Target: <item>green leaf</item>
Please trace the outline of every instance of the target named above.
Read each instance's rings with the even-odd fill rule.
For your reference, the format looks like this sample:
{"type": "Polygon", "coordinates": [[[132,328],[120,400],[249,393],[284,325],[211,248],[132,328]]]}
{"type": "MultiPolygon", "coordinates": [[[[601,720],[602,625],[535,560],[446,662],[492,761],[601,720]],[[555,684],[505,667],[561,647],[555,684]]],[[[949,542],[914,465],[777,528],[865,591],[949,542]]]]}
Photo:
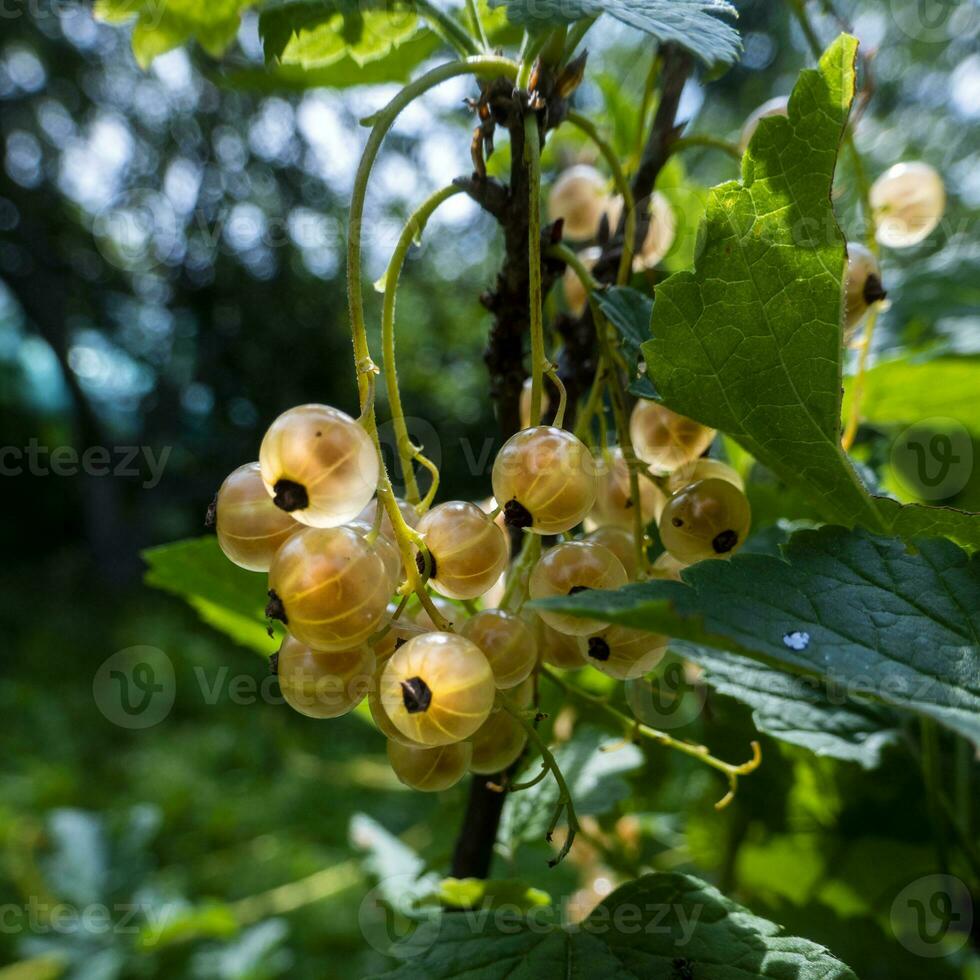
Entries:
{"type": "MultiPolygon", "coordinates": [[[[910,358],[899,358],[880,363],[866,373],[861,411],[863,418],[875,424],[910,424],[936,417],[953,418],[974,434],[980,436],[980,414],[977,395],[980,359],[944,357],[926,361],[916,361],[910,358]]],[[[844,412],[848,412],[853,390],[854,378],[845,380],[844,412]]]]}
{"type": "MultiPolygon", "coordinates": [[[[571,740],[554,750],[554,756],[566,779],[578,816],[605,813],[630,794],[630,787],[622,777],[624,773],[637,769],[643,762],[643,754],[635,745],[626,745],[614,752],[603,751],[603,747],[616,743],[617,739],[589,725],[583,725],[576,728],[571,740]]],[[[558,800],[558,787],[550,775],[529,789],[507,796],[501,824],[500,840],[512,854],[523,841],[543,840],[558,800]]],[[[521,779],[533,776],[538,770],[541,761],[536,760],[521,779]]]]}
{"type": "Polygon", "coordinates": [[[606,13],[629,26],[651,35],[661,43],[672,42],[688,50],[710,67],[716,64],[730,64],[738,59],[741,49],[738,32],[728,24],[718,19],[717,14],[737,16],[736,8],[727,0],[492,0],[491,6],[506,6],[509,16],[514,22],[533,30],[564,25],[606,13]]]}
{"type": "Polygon", "coordinates": [[[784,559],[758,554],[740,554],[728,561],[704,561],[684,571],[684,582],[650,582],[613,592],[586,592],[547,601],[548,608],[662,632],[665,600],[671,600],[675,617],[688,618],[710,638],[707,645],[723,648],[729,643],[772,664],[828,681],[852,697],[866,697],[933,718],[980,745],[980,556],[971,558],[948,540],[921,540],[911,554],[900,541],[830,526],[795,533],[784,548],[784,559]]]}
{"type": "Polygon", "coordinates": [[[658,286],[651,324],[653,338],[642,346],[652,383],[667,406],[724,432],[785,481],[807,490],[828,521],[911,537],[937,534],[949,536],[971,548],[980,547],[980,516],[872,498],[841,447],[841,309],[846,258],[843,237],[835,221],[830,196],[838,149],[854,92],[856,39],[843,34],[821,59],[819,70],[803,71],[789,101],[789,117],[770,117],[761,122],[742,162],[742,179],[711,189],[696,270],[675,273],[658,286]]]}
{"type": "Polygon", "coordinates": [[[265,575],[244,570],[233,564],[223,555],[213,535],[176,542],[144,551],[142,555],[149,568],[145,578],[146,583],[185,598],[209,624],[232,638],[235,642],[268,656],[279,646],[282,630],[276,625],[276,638],[270,638],[264,614],[267,584],[265,575]]]}
{"type": "Polygon", "coordinates": [[[631,368],[634,378],[629,389],[634,396],[651,399],[656,397],[656,392],[648,377],[640,375],[637,367],[641,354],[640,348],[647,336],[647,330],[653,306],[653,300],[637,290],[627,287],[614,287],[596,294],[600,309],[619,334],[622,349],[631,368]]]}
{"type": "Polygon", "coordinates": [[[441,41],[432,31],[420,31],[391,50],[385,58],[359,65],[347,55],[327,66],[313,69],[291,64],[271,64],[258,68],[228,70],[220,77],[226,85],[245,90],[269,91],[302,90],[313,88],[346,88],[356,85],[403,83],[409,80],[416,68],[440,47],[441,41]]]}
{"type": "Polygon", "coordinates": [[[394,49],[417,34],[420,26],[417,14],[408,8],[393,8],[389,5],[358,2],[354,0],[286,0],[263,11],[258,25],[267,60],[313,69],[330,66],[343,59],[350,59],[357,68],[367,63],[383,59],[394,49]]]}
{"type": "Polygon", "coordinates": [[[96,0],[94,11],[96,17],[110,23],[123,23],[135,18],[132,40],[134,54],[141,67],[146,68],[155,57],[194,39],[212,56],[220,57],[235,38],[243,11],[255,5],[256,0],[165,0],[96,0]]]}
{"type": "Polygon", "coordinates": [[[899,739],[898,718],[888,709],[868,702],[847,697],[846,692],[817,679],[794,676],[739,655],[702,646],[673,644],[672,649],[703,667],[702,680],[715,690],[753,708],[753,719],[758,730],[786,742],[804,747],[819,755],[858,763],[868,770],[880,765],[882,751],[899,739]]]}
{"type": "Polygon", "coordinates": [[[384,980],[463,980],[562,980],[605,976],[619,980],[694,977],[698,980],[748,980],[752,978],[807,980],[857,980],[852,972],[823,947],[804,939],[782,935],[778,926],[747,911],[698,878],[680,874],[647,875],[617,889],[593,910],[587,919],[572,930],[559,921],[560,910],[537,910],[531,918],[484,909],[443,915],[437,940],[417,957],[384,975],[384,980]]]}

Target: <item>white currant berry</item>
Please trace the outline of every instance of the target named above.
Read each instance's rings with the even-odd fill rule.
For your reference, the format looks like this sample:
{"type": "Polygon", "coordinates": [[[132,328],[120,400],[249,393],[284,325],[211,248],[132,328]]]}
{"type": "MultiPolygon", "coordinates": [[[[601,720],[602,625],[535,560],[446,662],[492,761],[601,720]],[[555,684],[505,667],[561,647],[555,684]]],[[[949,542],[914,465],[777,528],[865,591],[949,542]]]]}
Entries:
{"type": "Polygon", "coordinates": [[[465,622],[461,630],[462,635],[469,639],[479,647],[489,661],[497,688],[502,690],[512,688],[523,682],[532,672],[537,660],[537,645],[532,631],[522,619],[503,610],[489,609],[477,613],[465,622]]]}
{"type": "Polygon", "coordinates": [[[253,571],[267,571],[277,550],[288,538],[302,527],[289,515],[274,505],[265,488],[258,463],[254,462],[239,467],[226,478],[218,492],[215,504],[215,527],[219,546],[227,558],[240,567],[253,571]]]}
{"type": "Polygon", "coordinates": [[[354,528],[340,527],[326,529],[306,528],[291,537],[278,551],[269,570],[270,603],[266,611],[270,617],[281,620],[298,640],[317,650],[346,650],[361,644],[382,627],[392,589],[390,577],[380,553],[354,528]]]}
{"type": "Polygon", "coordinates": [[[323,719],[339,717],[348,713],[362,701],[372,687],[372,679],[376,661],[373,651],[365,645],[350,650],[329,652],[314,650],[288,635],[284,640],[278,653],[276,671],[281,692],[287,703],[298,712],[312,718],[323,719]]]}
{"type": "Polygon", "coordinates": [[[632,443],[637,456],[657,473],[668,473],[696,459],[708,449],[715,436],[715,430],[708,428],[693,420],[673,412],[661,404],[652,400],[640,399],[634,407],[630,421],[630,434],[632,443]]]}
{"type": "Polygon", "coordinates": [[[568,635],[555,630],[539,617],[536,617],[535,630],[543,663],[565,670],[578,670],[587,665],[587,649],[585,637],[568,635]]]}
{"type": "Polygon", "coordinates": [[[744,482],[738,472],[732,467],[722,461],[706,457],[701,457],[674,470],[667,478],[666,487],[669,494],[674,494],[690,484],[704,479],[719,479],[727,481],[744,493],[744,482]]]}
{"type": "MultiPolygon", "coordinates": [[[[633,261],[633,271],[640,272],[655,268],[670,250],[676,237],[677,225],[676,215],[668,199],[660,191],[655,191],[645,202],[648,210],[649,224],[644,242],[635,255],[633,261]]],[[[623,208],[623,200],[620,195],[610,199],[605,211],[611,233],[615,233],[621,219],[623,208]]]]}
{"type": "MultiPolygon", "coordinates": [[[[390,580],[390,593],[404,580],[404,568],[399,550],[393,541],[379,533],[370,546],[381,558],[384,564],[390,580]]],[[[345,526],[350,528],[366,539],[370,536],[373,526],[364,521],[359,519],[350,522],[345,526]]]]}
{"type": "Polygon", "coordinates": [[[691,484],[670,498],[661,517],[659,528],[663,545],[678,561],[691,563],[710,558],[726,558],[735,553],[744,543],[749,531],[751,522],[751,509],[745,494],[726,480],[708,479],[691,484]]]}
{"type": "MultiPolygon", "coordinates": [[[[429,557],[428,566],[431,586],[444,596],[455,599],[475,599],[489,591],[506,568],[510,550],[505,534],[492,518],[473,503],[457,501],[440,504],[420,519],[417,530],[423,536],[429,557]]],[[[424,556],[419,553],[419,571],[426,568],[424,556]]]]}
{"type": "Polygon", "coordinates": [[[946,204],[945,186],[942,177],[932,166],[920,161],[897,163],[876,180],[871,187],[869,197],[876,224],[876,237],[881,244],[891,248],[911,247],[921,242],[936,229],[943,216],[946,204]]]}
{"type": "Polygon", "coordinates": [[[428,746],[443,745],[469,738],[486,720],[493,706],[496,690],[492,669],[486,657],[478,647],[465,637],[453,633],[431,632],[409,640],[389,658],[382,671],[380,687],[380,701],[385,713],[397,730],[410,740],[428,746]]]}
{"type": "Polygon", "coordinates": [[[887,297],[882,284],[880,267],[877,259],[870,250],[860,243],[848,242],[847,246],[848,262],[845,288],[844,339],[847,343],[854,334],[855,329],[871,306],[882,301],[887,297]]]}
{"type": "MultiPolygon", "coordinates": [[[[562,281],[566,301],[572,316],[578,318],[584,313],[588,303],[588,293],[578,274],[572,266],[567,266],[562,281]]],[[[598,247],[591,247],[582,251],[578,258],[590,273],[595,267],[602,254],[602,249],[598,247]]],[[[525,428],[531,423],[527,421],[522,423],[525,428]]]]}
{"type": "Polygon", "coordinates": [[[323,405],[309,404],[296,407],[280,415],[270,426],[262,440],[259,459],[263,482],[277,505],[301,523],[316,527],[335,527],[354,519],[368,504],[375,492],[379,475],[379,464],[376,449],[363,427],[343,412],[323,405]]]}
{"type": "MultiPolygon", "coordinates": [[[[395,501],[406,524],[411,528],[415,528],[419,520],[419,514],[415,507],[406,501],[399,499],[395,501]]],[[[358,521],[363,522],[373,527],[377,514],[377,509],[380,505],[384,509],[379,500],[375,497],[367,505],[357,517],[358,521]]],[[[394,532],[389,515],[385,512],[382,517],[380,529],[380,533],[390,539],[394,539],[394,532]]]]}
{"type": "Polygon", "coordinates": [[[610,551],[620,560],[630,581],[635,581],[638,571],[638,560],[633,533],[625,527],[617,525],[605,525],[592,531],[585,536],[583,540],[605,547],[610,551]]]}
{"type": "Polygon", "coordinates": [[[494,712],[472,737],[472,756],[469,766],[471,772],[483,775],[492,775],[502,772],[517,760],[525,748],[528,737],[523,725],[506,710],[499,710],[494,712]]]}
{"type": "MultiPolygon", "coordinates": [[[[608,549],[587,540],[560,543],[548,551],[537,563],[532,571],[529,582],[529,593],[533,600],[572,595],[585,590],[615,590],[627,584],[627,575],[619,559],[608,549]]],[[[561,632],[576,636],[589,635],[602,629],[602,623],[592,619],[579,618],[546,610],[538,610],[539,614],[546,623],[561,632]]]]}
{"type": "Polygon", "coordinates": [[[536,534],[557,534],[572,529],[585,518],[596,501],[597,479],[594,461],[589,449],[570,432],[550,426],[539,426],[519,432],[511,437],[497,455],[492,472],[492,481],[495,498],[503,503],[505,519],[509,525],[525,528],[536,534]]]}
{"type": "Polygon", "coordinates": [[[433,747],[411,746],[390,739],[387,744],[387,752],[389,763],[396,776],[405,785],[421,792],[437,792],[447,790],[460,781],[467,771],[473,754],[473,747],[468,741],[433,747]]]}
{"type": "Polygon", "coordinates": [[[753,111],[747,118],[740,133],[739,146],[740,151],[744,153],[757,129],[760,122],[763,118],[775,116],[788,116],[788,96],[779,96],[768,100],[753,111]]]}
{"type": "Polygon", "coordinates": [[[681,582],[683,581],[681,573],[690,563],[681,561],[676,558],[668,551],[664,551],[653,563],[650,573],[651,578],[681,582]]]}
{"type": "Polygon", "coordinates": [[[563,220],[563,236],[570,240],[586,240],[594,237],[598,229],[608,191],[608,182],[595,168],[585,165],[578,165],[565,170],[554,183],[548,196],[548,211],[551,222],[563,220]]]}
{"type": "MultiPolygon", "coordinates": [[[[590,517],[600,526],[615,525],[632,529],[634,525],[634,512],[635,502],[632,497],[629,469],[620,446],[603,453],[597,461],[598,485],[596,501],[590,517]]],[[[643,526],[658,519],[666,500],[665,496],[653,482],[643,475],[638,475],[639,502],[643,526]]]]}
{"type": "Polygon", "coordinates": [[[589,638],[587,642],[587,652],[588,662],[600,671],[617,680],[631,680],[642,676],[650,671],[659,663],[667,649],[669,638],[661,635],[620,626],[613,626],[589,638]]]}
{"type": "MultiPolygon", "coordinates": [[[[440,615],[453,627],[460,625],[465,619],[467,614],[460,606],[438,595],[431,595],[430,600],[440,615]]],[[[439,631],[441,627],[436,624],[425,607],[420,605],[411,615],[411,621],[425,632],[439,631]]]]}

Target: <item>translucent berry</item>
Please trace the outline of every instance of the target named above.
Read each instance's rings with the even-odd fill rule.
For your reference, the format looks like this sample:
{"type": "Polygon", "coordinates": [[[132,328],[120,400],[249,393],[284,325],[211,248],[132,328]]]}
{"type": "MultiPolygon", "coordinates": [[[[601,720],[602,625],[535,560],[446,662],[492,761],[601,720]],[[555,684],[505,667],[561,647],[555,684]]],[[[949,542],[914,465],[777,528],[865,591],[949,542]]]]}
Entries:
{"type": "Polygon", "coordinates": [[[496,687],[502,690],[512,688],[524,681],[533,671],[537,658],[537,645],[532,631],[522,619],[500,609],[480,611],[465,622],[461,631],[462,635],[471,640],[485,654],[493,671],[496,687]]]}
{"type": "Polygon", "coordinates": [[[466,773],[472,757],[473,747],[468,741],[433,747],[413,747],[390,739],[386,747],[389,763],[398,779],[408,787],[425,792],[437,792],[452,788],[466,773]]]}
{"type": "Polygon", "coordinates": [[[537,622],[537,634],[543,662],[558,669],[573,670],[581,669],[587,664],[586,649],[586,639],[582,636],[573,636],[558,632],[539,618],[537,622]]]}
{"type": "Polygon", "coordinates": [[[605,547],[610,551],[620,560],[630,581],[635,580],[638,572],[638,564],[636,548],[632,531],[617,525],[607,525],[598,528],[585,536],[584,540],[605,547]]]}
{"type": "Polygon", "coordinates": [[[666,482],[668,492],[673,495],[690,484],[704,479],[719,479],[727,481],[740,490],[744,491],[744,482],[738,472],[732,467],[722,461],[706,457],[702,457],[680,467],[671,473],[666,482]]]}
{"type": "Polygon", "coordinates": [[[382,557],[354,528],[340,527],[327,529],[306,528],[291,537],[278,551],[269,570],[270,601],[266,611],[270,617],[281,620],[298,640],[317,650],[348,650],[362,643],[382,627],[391,590],[391,582],[382,557]]]}
{"type": "MultiPolygon", "coordinates": [[[[413,505],[398,498],[397,505],[405,522],[410,528],[415,528],[419,520],[419,513],[413,505]]],[[[373,527],[380,501],[376,497],[367,504],[356,519],[373,527]]],[[[385,512],[381,522],[380,533],[390,539],[395,538],[390,518],[385,512]]]]}
{"type": "MultiPolygon", "coordinates": [[[[634,257],[633,264],[634,271],[639,272],[652,269],[666,256],[675,240],[677,227],[676,215],[667,198],[656,190],[646,201],[650,222],[643,244],[634,257]]],[[[621,219],[623,207],[623,197],[617,196],[610,200],[606,210],[611,232],[615,232],[621,219]]]]}
{"type": "Polygon", "coordinates": [[[664,551],[654,562],[651,568],[650,574],[652,578],[682,582],[681,572],[688,567],[689,563],[680,561],[668,551],[664,551]]]}
{"type": "Polygon", "coordinates": [[[472,756],[469,766],[471,772],[484,775],[491,775],[499,773],[511,766],[523,752],[528,737],[523,725],[506,710],[498,710],[492,714],[472,738],[472,756]]]}
{"type": "Polygon", "coordinates": [[[390,657],[382,672],[380,688],[381,705],[396,729],[409,739],[427,746],[444,745],[470,737],[486,720],[493,706],[496,689],[490,664],[477,646],[464,637],[454,633],[432,632],[409,640],[390,657]]]}
{"type": "Polygon", "coordinates": [[[761,105],[748,116],[742,128],[739,141],[739,148],[743,153],[748,146],[762,118],[780,115],[784,117],[788,115],[788,96],[779,96],[768,100],[761,105]]]}
{"type": "MultiPolygon", "coordinates": [[[[619,446],[604,453],[597,461],[598,489],[595,505],[590,516],[599,526],[614,525],[632,529],[634,525],[634,501],[631,494],[629,467],[619,446]]],[[[651,480],[641,474],[637,480],[643,526],[658,519],[665,503],[665,496],[651,480]]]]}
{"type": "Polygon", "coordinates": [[[267,571],[277,550],[294,533],[302,527],[290,516],[275,506],[268,494],[262,480],[259,465],[256,461],[239,467],[226,478],[218,492],[216,500],[216,530],[219,546],[227,558],[240,567],[253,571],[267,571]]]}
{"type": "Polygon", "coordinates": [[[689,485],[668,500],[659,525],[661,539],[665,548],[679,561],[693,563],[704,559],[729,557],[743,545],[750,529],[751,517],[750,505],[744,493],[725,480],[707,479],[689,485]]]}
{"type": "MultiPolygon", "coordinates": [[[[370,546],[382,559],[389,577],[390,583],[389,595],[405,579],[404,568],[399,550],[393,541],[380,533],[370,546]]],[[[351,528],[364,538],[368,537],[373,529],[373,525],[365,521],[358,519],[344,526],[351,528]]]]}
{"type": "Polygon", "coordinates": [[[347,651],[324,652],[311,649],[288,635],[280,646],[276,670],[281,691],[286,702],[298,712],[312,718],[322,719],[339,717],[349,712],[360,703],[372,687],[372,678],[375,667],[375,655],[366,645],[347,651]]]}
{"type": "Polygon", "coordinates": [[[594,237],[597,232],[608,193],[608,182],[595,168],[585,165],[578,165],[565,170],[557,179],[551,189],[548,199],[548,213],[551,221],[563,220],[563,233],[565,238],[572,240],[586,240],[594,237]]]}
{"type": "MultiPolygon", "coordinates": [[[[571,266],[567,266],[563,278],[563,288],[570,313],[577,318],[583,314],[588,304],[588,293],[577,272],[571,266]]],[[[602,254],[602,249],[598,247],[591,247],[582,251],[578,257],[587,270],[591,273],[602,254]]],[[[525,421],[524,425],[525,429],[530,423],[525,421]]]]}
{"type": "Polygon", "coordinates": [[[715,431],[693,420],[673,412],[657,402],[641,398],[636,404],[631,415],[630,428],[631,441],[638,457],[658,473],[666,473],[696,459],[707,450],[714,438],[715,431]]]}
{"type": "MultiPolygon", "coordinates": [[[[459,606],[452,602],[437,595],[432,595],[430,599],[437,610],[445,620],[455,627],[461,624],[466,616],[466,612],[459,606]]],[[[419,606],[411,615],[412,622],[427,632],[436,631],[440,629],[431,617],[427,609],[423,606],[419,606]]]]}
{"type": "Polygon", "coordinates": [[[594,461],[588,448],[570,432],[550,426],[540,426],[521,431],[510,438],[497,455],[493,468],[492,481],[495,498],[504,504],[505,519],[509,525],[525,528],[536,534],[557,534],[572,529],[585,518],[595,502],[597,479],[594,461]]]}
{"type": "Polygon", "coordinates": [[[923,241],[938,225],[945,211],[946,197],[943,179],[933,167],[921,161],[897,163],[875,181],[870,190],[870,202],[876,222],[876,237],[881,244],[893,248],[910,247],[923,241]]]}
{"type": "MultiPolygon", "coordinates": [[[[429,553],[430,584],[442,595],[456,599],[476,599],[491,589],[507,566],[509,547],[504,531],[474,503],[456,501],[442,504],[434,508],[420,519],[417,529],[423,537],[429,553]]],[[[424,567],[424,557],[420,554],[420,572],[424,567]]]]}
{"type": "MultiPolygon", "coordinates": [[[[585,540],[561,543],[551,549],[537,562],[530,576],[529,591],[533,600],[572,595],[588,589],[617,589],[627,584],[627,576],[622,564],[610,550],[585,540]]],[[[539,616],[549,625],[560,632],[575,636],[585,636],[601,630],[604,624],[597,621],[539,609],[539,616]]]]}
{"type": "Polygon", "coordinates": [[[379,475],[379,463],[375,447],[363,427],[343,412],[323,405],[309,404],[291,409],[278,417],[267,431],[262,441],[259,458],[263,481],[278,506],[303,524],[318,527],[334,527],[354,519],[368,504],[375,492],[379,475]]]}
{"type": "Polygon", "coordinates": [[[870,307],[886,298],[886,293],[882,285],[880,267],[877,259],[869,249],[859,243],[849,241],[847,245],[848,263],[845,291],[844,338],[846,342],[854,335],[855,329],[870,307]]]}
{"type": "Polygon", "coordinates": [[[669,638],[658,634],[619,626],[612,626],[602,632],[589,638],[587,642],[587,654],[589,663],[600,671],[617,680],[628,680],[640,677],[652,670],[662,658],[668,646],[669,638]]]}

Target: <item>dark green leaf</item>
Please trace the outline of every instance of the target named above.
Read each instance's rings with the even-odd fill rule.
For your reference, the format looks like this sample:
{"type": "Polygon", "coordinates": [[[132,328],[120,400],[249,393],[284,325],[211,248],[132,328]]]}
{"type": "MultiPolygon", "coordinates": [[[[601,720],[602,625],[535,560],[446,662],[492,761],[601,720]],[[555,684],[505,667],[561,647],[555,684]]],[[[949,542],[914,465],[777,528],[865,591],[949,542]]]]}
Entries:
{"type": "Polygon", "coordinates": [[[911,554],[899,541],[830,526],[796,533],[784,549],[784,560],[767,555],[741,554],[728,561],[704,561],[683,572],[686,584],[655,581],[613,592],[586,592],[547,601],[548,607],[663,633],[670,599],[675,617],[690,620],[682,632],[665,630],[678,638],[701,628],[710,645],[724,649],[727,642],[795,672],[823,678],[855,697],[868,697],[931,717],[980,745],[980,557],[971,558],[948,540],[921,540],[911,554]]]}
{"type": "Polygon", "coordinates": [[[750,706],[758,730],[786,742],[805,747],[817,754],[860,763],[864,768],[874,768],[880,763],[882,750],[899,738],[898,719],[889,709],[847,696],[847,692],[816,678],[794,676],[739,655],[702,646],[675,643],[672,648],[705,669],[701,679],[715,690],[750,706]]]}
{"type": "Polygon", "coordinates": [[[492,0],[492,6],[506,6],[511,20],[533,30],[569,24],[584,18],[595,17],[605,13],[630,26],[651,35],[661,42],[673,42],[694,54],[709,66],[732,63],[738,59],[741,47],[738,31],[714,15],[737,15],[734,6],[726,0],[492,0]]]}
{"type": "Polygon", "coordinates": [[[680,874],[649,874],[614,891],[575,930],[563,928],[558,910],[538,910],[531,918],[487,910],[464,911],[443,916],[437,940],[417,957],[383,976],[387,980],[504,980],[561,980],[606,977],[624,980],[695,977],[699,980],[749,980],[756,977],[788,980],[857,980],[852,972],[823,947],[804,939],[782,935],[778,926],[747,911],[698,878],[680,874]]]}
{"type": "Polygon", "coordinates": [[[648,377],[639,374],[636,368],[641,355],[640,347],[647,338],[653,300],[637,290],[627,287],[614,287],[608,290],[597,293],[597,300],[604,315],[616,329],[620,337],[622,349],[633,372],[634,378],[629,389],[635,396],[651,399],[656,397],[656,392],[648,377]]]}

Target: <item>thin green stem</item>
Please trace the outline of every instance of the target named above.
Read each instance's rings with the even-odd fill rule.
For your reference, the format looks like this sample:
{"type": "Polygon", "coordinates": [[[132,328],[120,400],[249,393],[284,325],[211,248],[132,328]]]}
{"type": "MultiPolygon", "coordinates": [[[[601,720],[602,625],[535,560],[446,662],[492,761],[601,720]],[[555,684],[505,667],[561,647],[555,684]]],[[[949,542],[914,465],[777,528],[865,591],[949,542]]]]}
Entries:
{"type": "Polygon", "coordinates": [[[418,10],[430,23],[436,31],[464,57],[475,55],[479,53],[479,47],[475,41],[455,19],[444,11],[439,9],[435,3],[428,0],[415,0],[415,5],[418,10]]]}
{"type": "Polygon", "coordinates": [[[520,68],[515,86],[522,91],[527,89],[536,60],[550,37],[550,32],[543,31],[538,34],[529,36],[522,48],[520,68]]]}
{"type": "Polygon", "coordinates": [[[596,21],[597,17],[590,17],[577,21],[569,30],[565,47],[564,59],[566,63],[572,58],[586,35],[596,21]]]}
{"type": "Polygon", "coordinates": [[[446,200],[461,192],[461,188],[450,184],[431,195],[408,219],[397,243],[383,280],[384,287],[382,330],[383,369],[400,463],[406,487],[406,498],[415,505],[419,502],[419,489],[412,461],[417,458],[431,473],[435,466],[428,461],[422,462],[421,450],[413,445],[408,434],[397,377],[394,324],[397,287],[407,254],[414,243],[419,240],[431,215],[446,200]]]}
{"type": "Polygon", "coordinates": [[[730,141],[704,134],[694,134],[676,139],[670,149],[671,154],[678,153],[691,148],[705,148],[716,149],[726,153],[740,162],[742,154],[738,146],[730,141]]]}
{"type": "Polygon", "coordinates": [[[490,42],[480,16],[476,0],[467,0],[467,9],[469,13],[473,28],[477,33],[484,51],[490,51],[490,42]]]}
{"type": "Polygon", "coordinates": [[[568,683],[551,667],[543,665],[540,672],[566,693],[590,705],[605,715],[630,739],[640,736],[698,760],[725,775],[729,784],[729,791],[715,806],[719,811],[729,805],[736,795],[738,779],[755,771],[762,764],[761,748],[757,740],[750,743],[753,754],[751,759],[741,764],[728,763],[713,756],[707,747],[676,739],[666,733],[646,725],[628,716],[602,698],[592,695],[578,687],[568,683]]]}
{"type": "Polygon", "coordinates": [[[525,161],[527,166],[529,187],[528,202],[529,212],[528,221],[529,288],[531,352],[531,392],[530,421],[532,426],[540,425],[542,405],[542,378],[549,365],[546,361],[544,343],[543,300],[541,257],[540,190],[540,137],[537,116],[530,111],[525,118],[525,161]]]}
{"type": "Polygon", "coordinates": [[[554,867],[566,857],[580,828],[575,811],[573,798],[563,774],[553,754],[531,720],[526,717],[523,709],[505,696],[501,696],[502,707],[523,726],[530,740],[539,751],[543,762],[552,773],[558,786],[559,796],[552,821],[546,835],[549,842],[564,811],[567,821],[567,830],[565,840],[556,857],[549,861],[549,866],[554,867]]]}
{"type": "Polygon", "coordinates": [[[378,496],[388,515],[407,576],[407,587],[418,595],[420,601],[440,628],[445,628],[445,622],[426,593],[415,566],[414,546],[423,544],[421,538],[405,521],[393,492],[380,444],[371,390],[371,377],[378,371],[371,359],[364,312],[362,289],[361,245],[366,194],[369,178],[384,139],[401,112],[417,98],[446,80],[468,74],[516,78],[517,67],[509,60],[494,56],[485,56],[438,66],[407,85],[382,109],[366,122],[373,127],[358,167],[351,198],[347,269],[351,328],[363,422],[376,447],[380,465],[378,496]]]}
{"type": "Polygon", "coordinates": [[[499,608],[512,612],[521,607],[526,597],[530,573],[540,556],[542,543],[540,535],[525,533],[521,552],[516,562],[512,567],[499,608]]]}
{"type": "Polygon", "coordinates": [[[623,248],[617,279],[618,284],[628,283],[632,266],[637,224],[634,195],[614,149],[600,134],[590,119],[575,111],[570,111],[567,117],[568,122],[580,129],[596,146],[606,161],[612,173],[618,192],[622,196],[626,219],[623,248]]]}

